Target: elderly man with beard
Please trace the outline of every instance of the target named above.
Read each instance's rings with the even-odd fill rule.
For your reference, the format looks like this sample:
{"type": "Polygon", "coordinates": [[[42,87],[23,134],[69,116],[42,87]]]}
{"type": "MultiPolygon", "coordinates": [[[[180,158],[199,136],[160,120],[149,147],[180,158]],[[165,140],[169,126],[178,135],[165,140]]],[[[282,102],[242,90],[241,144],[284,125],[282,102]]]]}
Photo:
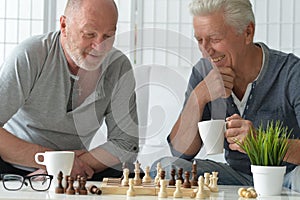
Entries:
{"type": "Polygon", "coordinates": [[[138,128],[135,95],[135,82],[131,65],[127,57],[113,46],[118,14],[117,8],[113,0],[68,0],[64,14],[60,19],[60,30],[29,38],[16,47],[12,53],[5,61],[0,70],[0,137],[0,173],[13,173],[24,175],[38,173],[44,170],[43,166],[36,164],[33,156],[38,152],[53,150],[68,150],[76,152],[72,175],[80,175],[99,180],[104,176],[122,176],[121,167],[123,162],[134,163],[138,150],[138,128]],[[95,148],[89,149],[90,144],[94,136],[101,126],[104,120],[108,128],[107,141],[99,141],[95,148]]]}

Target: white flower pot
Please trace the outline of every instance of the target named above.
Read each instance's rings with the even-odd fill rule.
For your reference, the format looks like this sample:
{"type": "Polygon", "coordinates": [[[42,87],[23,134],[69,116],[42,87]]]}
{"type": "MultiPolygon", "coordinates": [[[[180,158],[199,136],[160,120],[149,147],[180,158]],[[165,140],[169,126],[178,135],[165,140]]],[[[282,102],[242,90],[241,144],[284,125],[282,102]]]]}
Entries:
{"type": "Polygon", "coordinates": [[[270,196],[279,195],[281,194],[282,190],[284,175],[286,171],[286,166],[263,166],[251,165],[251,171],[253,175],[254,187],[258,195],[263,196],[270,196]]]}

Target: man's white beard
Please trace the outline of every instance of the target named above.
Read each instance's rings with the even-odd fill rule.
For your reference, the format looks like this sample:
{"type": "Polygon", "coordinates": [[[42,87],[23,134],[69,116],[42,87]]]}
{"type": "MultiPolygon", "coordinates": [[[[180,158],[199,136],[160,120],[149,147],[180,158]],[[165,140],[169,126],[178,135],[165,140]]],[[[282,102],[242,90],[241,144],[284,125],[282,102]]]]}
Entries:
{"type": "Polygon", "coordinates": [[[79,49],[75,47],[72,50],[72,48],[69,44],[72,42],[68,41],[66,44],[65,48],[66,52],[69,56],[74,62],[77,66],[85,70],[89,71],[93,71],[99,68],[101,64],[105,57],[106,57],[107,53],[101,56],[101,57],[99,60],[99,61],[93,63],[89,63],[87,59],[86,59],[82,56],[80,51],[79,49]]]}

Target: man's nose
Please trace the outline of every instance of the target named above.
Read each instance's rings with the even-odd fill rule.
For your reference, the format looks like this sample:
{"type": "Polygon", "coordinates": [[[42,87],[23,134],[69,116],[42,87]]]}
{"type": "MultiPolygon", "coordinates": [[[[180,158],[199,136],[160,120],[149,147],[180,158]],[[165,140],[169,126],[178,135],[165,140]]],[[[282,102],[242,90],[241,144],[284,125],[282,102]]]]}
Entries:
{"type": "Polygon", "coordinates": [[[91,45],[92,48],[98,51],[105,50],[107,41],[106,42],[103,38],[101,39],[102,38],[98,38],[94,40],[91,45]]]}

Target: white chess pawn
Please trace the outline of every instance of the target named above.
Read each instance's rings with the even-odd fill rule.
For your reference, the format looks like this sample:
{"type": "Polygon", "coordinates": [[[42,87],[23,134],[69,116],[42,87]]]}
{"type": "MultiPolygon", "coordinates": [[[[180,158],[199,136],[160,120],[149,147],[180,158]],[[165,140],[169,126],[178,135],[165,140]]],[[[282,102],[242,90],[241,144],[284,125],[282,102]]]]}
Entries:
{"type": "Polygon", "coordinates": [[[207,197],[208,197],[208,195],[206,191],[204,191],[204,180],[203,176],[200,176],[198,179],[198,190],[196,195],[196,199],[203,199],[207,197]]]}
{"type": "Polygon", "coordinates": [[[183,196],[181,189],[182,182],[180,181],[182,180],[176,180],[176,189],[173,194],[173,197],[176,198],[182,198],[183,196]]]}
{"type": "Polygon", "coordinates": [[[136,195],[133,185],[134,185],[134,181],[131,177],[129,180],[129,189],[127,191],[127,196],[130,197],[135,196],[136,195]]]}
{"type": "Polygon", "coordinates": [[[168,196],[166,188],[167,188],[167,181],[162,179],[161,181],[160,179],[160,190],[158,194],[158,197],[161,198],[167,198],[168,196]]]}
{"type": "Polygon", "coordinates": [[[121,182],[121,185],[124,186],[128,186],[129,184],[129,169],[128,168],[124,168],[123,171],[123,178],[121,182]]]}
{"type": "Polygon", "coordinates": [[[149,173],[150,173],[150,168],[148,165],[145,169],[145,175],[142,180],[142,183],[151,183],[152,180],[149,173]]]}

